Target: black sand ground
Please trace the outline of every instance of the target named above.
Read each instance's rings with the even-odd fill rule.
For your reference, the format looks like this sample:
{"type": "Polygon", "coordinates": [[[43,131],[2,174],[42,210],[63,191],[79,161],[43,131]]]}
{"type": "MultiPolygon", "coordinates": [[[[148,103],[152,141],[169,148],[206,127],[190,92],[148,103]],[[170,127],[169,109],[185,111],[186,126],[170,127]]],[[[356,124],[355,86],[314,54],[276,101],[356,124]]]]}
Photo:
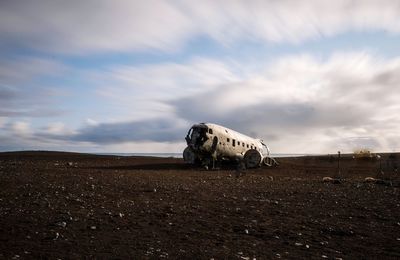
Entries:
{"type": "Polygon", "coordinates": [[[192,259],[272,259],[276,258],[339,259],[400,259],[400,220],[399,179],[393,168],[400,163],[400,154],[383,155],[381,162],[384,174],[379,176],[379,161],[344,157],[341,162],[341,171],[338,175],[336,158],[328,156],[280,159],[280,167],[249,170],[239,178],[234,168],[224,167],[220,170],[210,171],[188,167],[180,159],[164,158],[125,157],[46,152],[24,152],[20,153],[0,153],[0,258],[17,259],[33,258],[68,259],[74,258],[141,259],[175,258],[192,259]],[[322,182],[323,176],[336,176],[342,179],[341,183],[335,184],[322,182]],[[365,177],[379,177],[385,181],[368,183],[364,182],[365,177]]]}

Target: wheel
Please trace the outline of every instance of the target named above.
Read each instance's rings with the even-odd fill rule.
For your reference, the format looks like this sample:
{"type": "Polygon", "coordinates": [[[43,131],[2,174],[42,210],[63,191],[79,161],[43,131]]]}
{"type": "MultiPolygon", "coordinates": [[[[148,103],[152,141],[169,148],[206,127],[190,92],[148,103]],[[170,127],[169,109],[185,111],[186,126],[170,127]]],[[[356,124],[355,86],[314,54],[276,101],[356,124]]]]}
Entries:
{"type": "Polygon", "coordinates": [[[262,155],[257,150],[251,149],[246,152],[243,158],[246,168],[252,168],[259,167],[262,161],[262,155]]]}

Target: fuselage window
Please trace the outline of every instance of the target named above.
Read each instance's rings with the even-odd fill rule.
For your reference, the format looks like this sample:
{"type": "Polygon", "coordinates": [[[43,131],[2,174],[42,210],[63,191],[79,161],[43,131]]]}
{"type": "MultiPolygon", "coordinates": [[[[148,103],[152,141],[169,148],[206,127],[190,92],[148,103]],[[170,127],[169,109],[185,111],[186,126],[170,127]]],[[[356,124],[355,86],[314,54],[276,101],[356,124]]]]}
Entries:
{"type": "Polygon", "coordinates": [[[249,144],[247,144],[247,148],[249,148],[249,144]]]}
{"type": "Polygon", "coordinates": [[[246,144],[242,143],[242,146],[245,147],[245,145],[246,144]]]}
{"type": "Polygon", "coordinates": [[[208,130],[209,134],[213,134],[213,130],[211,129],[208,130]]]}
{"type": "Polygon", "coordinates": [[[236,143],[235,139],[232,139],[232,145],[235,146],[236,144],[236,143]]]}
{"type": "Polygon", "coordinates": [[[228,137],[227,140],[228,144],[230,141],[230,139],[228,137]]]}
{"type": "Polygon", "coordinates": [[[240,142],[238,140],[238,144],[240,147],[240,142]]]}

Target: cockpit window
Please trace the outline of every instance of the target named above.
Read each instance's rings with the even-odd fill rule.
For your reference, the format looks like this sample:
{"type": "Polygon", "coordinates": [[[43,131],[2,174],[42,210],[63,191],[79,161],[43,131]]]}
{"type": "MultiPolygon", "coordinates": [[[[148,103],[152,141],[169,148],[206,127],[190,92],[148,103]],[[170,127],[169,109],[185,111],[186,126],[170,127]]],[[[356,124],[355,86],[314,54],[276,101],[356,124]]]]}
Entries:
{"type": "Polygon", "coordinates": [[[207,131],[207,128],[203,127],[191,127],[193,128],[189,130],[188,134],[185,139],[186,139],[187,144],[195,148],[197,148],[203,145],[206,140],[208,139],[206,135],[207,131]]]}

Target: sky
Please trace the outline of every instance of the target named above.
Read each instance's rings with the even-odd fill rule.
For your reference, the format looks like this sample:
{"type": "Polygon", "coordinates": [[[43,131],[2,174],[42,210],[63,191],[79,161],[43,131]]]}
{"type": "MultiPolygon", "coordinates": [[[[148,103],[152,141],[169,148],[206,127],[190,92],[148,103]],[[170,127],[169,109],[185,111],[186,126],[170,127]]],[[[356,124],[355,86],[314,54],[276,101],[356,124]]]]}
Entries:
{"type": "Polygon", "coordinates": [[[322,153],[351,152],[360,149],[382,152],[400,151],[400,0],[338,0],[334,1],[314,0],[305,1],[277,0],[204,0],[200,1],[170,0],[106,0],[30,0],[0,1],[0,151],[31,150],[49,150],[102,153],[181,152],[186,146],[184,136],[194,123],[207,122],[219,124],[265,141],[273,153],[322,153]]]}

